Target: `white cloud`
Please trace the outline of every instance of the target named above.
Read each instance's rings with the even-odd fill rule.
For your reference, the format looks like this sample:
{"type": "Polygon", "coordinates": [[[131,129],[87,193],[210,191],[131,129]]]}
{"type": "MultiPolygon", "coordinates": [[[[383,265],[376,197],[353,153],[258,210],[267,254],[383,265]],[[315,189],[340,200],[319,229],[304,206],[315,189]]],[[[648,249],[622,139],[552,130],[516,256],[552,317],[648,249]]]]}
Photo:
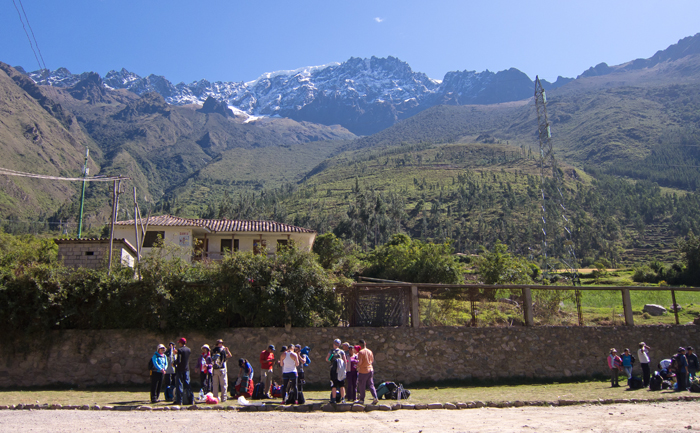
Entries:
{"type": "Polygon", "coordinates": [[[384,19],[379,17],[375,17],[374,20],[378,23],[380,23],[384,21],[384,19]]]}

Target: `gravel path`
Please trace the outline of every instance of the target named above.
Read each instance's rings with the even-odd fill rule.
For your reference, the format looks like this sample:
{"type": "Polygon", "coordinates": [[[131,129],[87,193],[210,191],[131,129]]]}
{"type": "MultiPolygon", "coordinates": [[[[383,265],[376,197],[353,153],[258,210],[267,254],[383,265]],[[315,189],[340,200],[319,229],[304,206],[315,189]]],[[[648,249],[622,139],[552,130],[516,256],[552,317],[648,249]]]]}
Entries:
{"type": "Polygon", "coordinates": [[[332,413],[320,412],[304,413],[264,412],[252,413],[227,411],[131,412],[65,410],[0,410],[0,431],[43,432],[165,432],[169,433],[211,430],[214,425],[221,425],[220,431],[253,431],[354,432],[461,432],[468,431],[491,432],[553,432],[582,431],[605,432],[677,432],[700,431],[700,402],[670,402],[666,403],[642,404],[589,405],[559,407],[489,408],[462,410],[404,410],[387,412],[351,413],[332,413]]]}

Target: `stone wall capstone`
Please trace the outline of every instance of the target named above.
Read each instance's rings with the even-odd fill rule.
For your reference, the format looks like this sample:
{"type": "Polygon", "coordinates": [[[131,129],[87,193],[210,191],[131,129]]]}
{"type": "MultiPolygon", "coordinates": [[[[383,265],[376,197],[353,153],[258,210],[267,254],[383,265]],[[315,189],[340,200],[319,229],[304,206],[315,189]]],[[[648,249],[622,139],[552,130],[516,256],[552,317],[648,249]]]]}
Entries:
{"type": "MultiPolygon", "coordinates": [[[[232,328],[214,332],[193,331],[180,334],[164,334],[142,330],[52,331],[39,340],[32,339],[24,344],[0,338],[0,387],[19,387],[64,384],[83,386],[110,384],[144,384],[149,382],[148,361],[159,343],[166,344],[185,335],[193,354],[190,364],[193,372],[202,344],[207,343],[212,347],[218,338],[222,338],[235,358],[229,362],[228,375],[234,381],[238,374],[237,358],[248,358],[255,369],[256,383],[260,376],[259,354],[270,344],[276,345],[278,357],[281,346],[292,343],[310,346],[311,365],[305,369],[307,383],[329,383],[329,365],[325,360],[335,338],[355,344],[363,337],[375,355],[375,383],[387,380],[406,383],[458,379],[494,379],[516,377],[551,379],[574,376],[585,377],[608,373],[606,357],[611,347],[621,350],[629,347],[635,354],[639,341],[645,341],[651,348],[652,370],[661,359],[670,357],[679,346],[700,345],[698,327],[694,325],[672,326],[658,326],[610,327],[536,327],[478,328],[456,327],[396,328],[293,328],[289,333],[283,328],[232,328]]],[[[281,370],[276,366],[275,374],[281,382],[281,370]]],[[[193,382],[199,375],[192,374],[193,382]]]]}

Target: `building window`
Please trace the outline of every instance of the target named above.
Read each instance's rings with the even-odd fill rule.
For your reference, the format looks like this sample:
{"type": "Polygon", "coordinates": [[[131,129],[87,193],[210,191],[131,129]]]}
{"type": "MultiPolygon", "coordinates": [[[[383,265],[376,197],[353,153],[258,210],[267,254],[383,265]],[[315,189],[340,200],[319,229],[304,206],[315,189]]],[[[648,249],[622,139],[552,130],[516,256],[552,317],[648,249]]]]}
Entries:
{"type": "Polygon", "coordinates": [[[259,254],[263,248],[266,248],[266,241],[265,239],[259,240],[259,239],[253,241],[253,250],[254,254],[259,254]]]}
{"type": "Polygon", "coordinates": [[[165,237],[165,231],[147,231],[145,235],[143,243],[143,247],[150,248],[154,247],[160,237],[162,241],[165,237]]]}
{"type": "Polygon", "coordinates": [[[87,256],[93,256],[94,254],[94,252],[92,251],[86,251],[85,254],[87,256]]]}
{"type": "Polygon", "coordinates": [[[239,250],[239,239],[222,239],[221,241],[221,245],[220,250],[222,253],[227,252],[234,251],[234,252],[239,250]],[[233,248],[232,250],[232,246],[233,244],[233,248]]]}
{"type": "Polygon", "coordinates": [[[285,248],[289,245],[289,240],[285,239],[279,239],[281,240],[277,240],[277,251],[279,251],[285,248]]]}

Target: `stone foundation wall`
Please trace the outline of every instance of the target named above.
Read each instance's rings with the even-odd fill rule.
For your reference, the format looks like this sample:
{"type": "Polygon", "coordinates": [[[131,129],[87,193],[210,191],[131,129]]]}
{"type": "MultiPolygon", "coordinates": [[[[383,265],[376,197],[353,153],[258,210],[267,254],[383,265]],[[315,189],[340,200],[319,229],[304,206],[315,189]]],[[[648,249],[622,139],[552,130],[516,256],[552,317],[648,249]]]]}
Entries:
{"type": "MultiPolygon", "coordinates": [[[[216,339],[222,338],[235,358],[229,365],[228,374],[234,381],[238,373],[237,359],[243,357],[249,359],[254,368],[257,382],[260,374],[259,354],[270,344],[276,345],[278,356],[281,346],[296,343],[310,346],[311,365],[306,370],[307,383],[328,383],[330,370],[325,359],[335,337],[354,344],[363,337],[375,355],[375,379],[377,383],[386,380],[409,383],[421,380],[477,379],[492,379],[512,377],[545,378],[607,374],[606,356],[612,346],[621,351],[627,347],[636,352],[638,342],[644,341],[651,346],[652,366],[675,353],[678,346],[700,346],[700,334],[696,325],[683,326],[483,328],[445,327],[421,328],[294,328],[288,333],[282,328],[232,328],[213,333],[187,332],[180,335],[131,330],[85,331],[57,331],[46,334],[43,339],[18,342],[0,338],[0,387],[69,384],[80,386],[107,384],[143,384],[149,381],[147,365],[158,343],[168,344],[184,334],[193,353],[191,364],[193,381],[199,381],[193,370],[202,344],[214,345],[216,339]]],[[[276,366],[275,373],[281,380],[281,370],[276,366]]],[[[641,368],[636,363],[635,373],[641,368]]]]}

